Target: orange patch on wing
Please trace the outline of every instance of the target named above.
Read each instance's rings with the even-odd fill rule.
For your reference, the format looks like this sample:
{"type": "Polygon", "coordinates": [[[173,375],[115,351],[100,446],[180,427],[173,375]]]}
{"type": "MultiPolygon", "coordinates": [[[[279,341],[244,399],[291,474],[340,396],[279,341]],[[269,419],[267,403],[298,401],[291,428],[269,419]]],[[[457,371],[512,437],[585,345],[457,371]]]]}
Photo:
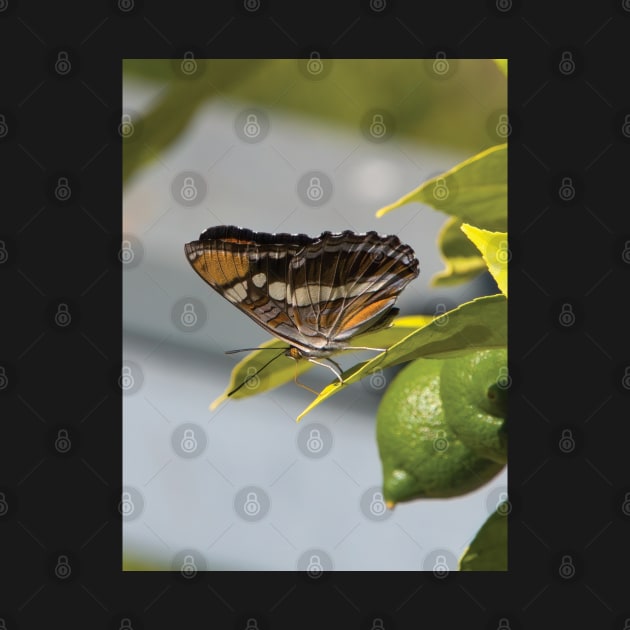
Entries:
{"type": "Polygon", "coordinates": [[[355,311],[354,307],[352,310],[352,315],[341,319],[341,329],[345,330],[358,327],[367,321],[375,317],[386,308],[392,304],[392,297],[388,297],[381,300],[363,306],[355,311]]]}
{"type": "Polygon", "coordinates": [[[243,279],[247,279],[249,270],[249,261],[247,256],[219,251],[213,249],[204,252],[204,255],[199,257],[192,263],[194,268],[205,280],[211,284],[220,286],[229,285],[236,281],[243,279]]]}

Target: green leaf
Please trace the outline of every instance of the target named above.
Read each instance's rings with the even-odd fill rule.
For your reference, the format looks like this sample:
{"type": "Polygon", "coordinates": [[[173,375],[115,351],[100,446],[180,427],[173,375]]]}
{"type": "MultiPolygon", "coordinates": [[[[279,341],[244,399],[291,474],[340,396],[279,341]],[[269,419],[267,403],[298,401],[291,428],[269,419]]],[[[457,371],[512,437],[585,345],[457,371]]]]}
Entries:
{"type": "Polygon", "coordinates": [[[489,517],[477,534],[469,547],[464,553],[459,564],[460,571],[508,571],[507,552],[507,537],[508,523],[506,503],[502,503],[498,506],[496,511],[489,517]]]}
{"type": "Polygon", "coordinates": [[[356,365],[343,373],[343,384],[336,380],[326,387],[310,405],[298,416],[297,421],[301,420],[305,415],[325,400],[349,385],[379,370],[421,357],[438,358],[461,355],[472,349],[507,347],[507,301],[502,294],[475,299],[433,319],[432,323],[412,332],[384,352],[370,360],[356,365]]]}
{"type": "Polygon", "coordinates": [[[477,249],[466,236],[462,233],[461,228],[462,223],[459,219],[452,217],[446,221],[438,236],[438,240],[445,263],[446,268],[434,275],[431,281],[432,286],[438,287],[453,286],[470,280],[486,270],[486,266],[477,249]]]}
{"type": "Polygon", "coordinates": [[[461,163],[448,171],[427,181],[394,203],[378,210],[375,216],[380,217],[394,209],[410,202],[418,202],[423,203],[472,225],[486,229],[507,229],[507,143],[486,150],[461,163]],[[503,227],[497,228],[497,224],[503,227]]]}
{"type": "Polygon", "coordinates": [[[508,60],[506,59],[493,59],[494,62],[499,70],[507,77],[508,71],[508,60]]]}
{"type": "MultiPolygon", "coordinates": [[[[210,409],[214,410],[225,400],[246,398],[283,385],[294,380],[297,371],[298,376],[313,368],[315,365],[306,360],[296,361],[289,357],[282,355],[287,348],[287,343],[276,339],[272,339],[260,345],[265,350],[258,350],[249,354],[233,368],[228,386],[222,394],[210,404],[210,409]],[[248,379],[248,383],[229,397],[228,393],[248,379]],[[276,355],[280,356],[259,374],[260,369],[276,355]]],[[[388,347],[404,338],[411,332],[433,321],[434,316],[420,316],[398,317],[389,328],[383,329],[354,338],[349,343],[354,346],[362,346],[379,348],[388,347]]],[[[334,356],[345,354],[353,350],[347,350],[334,356]]]]}
{"type": "Polygon", "coordinates": [[[461,229],[480,251],[487,266],[502,293],[507,297],[508,293],[507,279],[508,273],[508,260],[509,256],[507,236],[507,232],[493,232],[477,228],[467,224],[462,224],[461,229]]]}

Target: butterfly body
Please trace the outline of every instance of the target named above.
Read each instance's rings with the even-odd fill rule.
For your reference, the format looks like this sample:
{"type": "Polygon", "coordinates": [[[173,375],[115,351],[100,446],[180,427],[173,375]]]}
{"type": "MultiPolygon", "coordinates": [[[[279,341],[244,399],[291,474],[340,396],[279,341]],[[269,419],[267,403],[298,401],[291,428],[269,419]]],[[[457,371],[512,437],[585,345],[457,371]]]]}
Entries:
{"type": "Polygon", "coordinates": [[[349,347],[350,338],[387,325],[398,310],[392,307],[403,288],[419,274],[418,262],[411,247],[401,243],[397,236],[380,235],[375,232],[359,233],[348,231],[338,233],[324,232],[316,238],[304,234],[264,233],[234,226],[219,226],[206,229],[198,239],[184,245],[187,259],[198,275],[214,289],[271,334],[289,343],[286,354],[296,359],[325,357],[349,347]]]}

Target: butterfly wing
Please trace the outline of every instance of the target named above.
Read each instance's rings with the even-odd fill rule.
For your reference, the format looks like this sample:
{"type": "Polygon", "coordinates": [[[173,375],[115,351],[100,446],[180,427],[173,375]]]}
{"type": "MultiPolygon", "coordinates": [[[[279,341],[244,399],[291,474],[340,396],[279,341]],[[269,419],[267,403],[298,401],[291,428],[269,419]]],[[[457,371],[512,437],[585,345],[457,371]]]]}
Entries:
{"type": "Polygon", "coordinates": [[[387,315],[404,287],[419,274],[419,265],[412,249],[407,245],[402,244],[396,236],[383,236],[373,232],[358,234],[348,231],[338,234],[324,233],[313,242],[304,246],[290,261],[289,278],[290,300],[293,305],[293,319],[301,334],[306,338],[316,339],[325,338],[330,348],[344,346],[339,343],[379,325],[387,315]]]}
{"type": "Polygon", "coordinates": [[[305,342],[293,319],[292,306],[287,300],[287,292],[290,261],[303,246],[314,240],[305,235],[267,234],[233,226],[220,226],[206,229],[197,240],[185,244],[185,252],[188,260],[198,275],[214,289],[271,334],[301,348],[305,342]]]}

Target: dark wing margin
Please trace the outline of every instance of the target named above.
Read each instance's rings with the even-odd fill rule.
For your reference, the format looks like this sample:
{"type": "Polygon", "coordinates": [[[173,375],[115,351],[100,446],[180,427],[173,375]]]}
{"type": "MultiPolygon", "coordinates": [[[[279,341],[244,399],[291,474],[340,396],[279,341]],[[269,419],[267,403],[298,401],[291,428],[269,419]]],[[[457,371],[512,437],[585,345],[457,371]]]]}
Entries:
{"type": "Polygon", "coordinates": [[[304,336],[323,336],[330,340],[343,340],[366,331],[379,322],[393,306],[398,296],[405,286],[419,274],[419,264],[410,246],[402,244],[397,236],[383,236],[373,232],[358,234],[347,231],[339,234],[324,233],[317,241],[306,245],[290,263],[290,299],[293,304],[295,323],[304,336]]]}

